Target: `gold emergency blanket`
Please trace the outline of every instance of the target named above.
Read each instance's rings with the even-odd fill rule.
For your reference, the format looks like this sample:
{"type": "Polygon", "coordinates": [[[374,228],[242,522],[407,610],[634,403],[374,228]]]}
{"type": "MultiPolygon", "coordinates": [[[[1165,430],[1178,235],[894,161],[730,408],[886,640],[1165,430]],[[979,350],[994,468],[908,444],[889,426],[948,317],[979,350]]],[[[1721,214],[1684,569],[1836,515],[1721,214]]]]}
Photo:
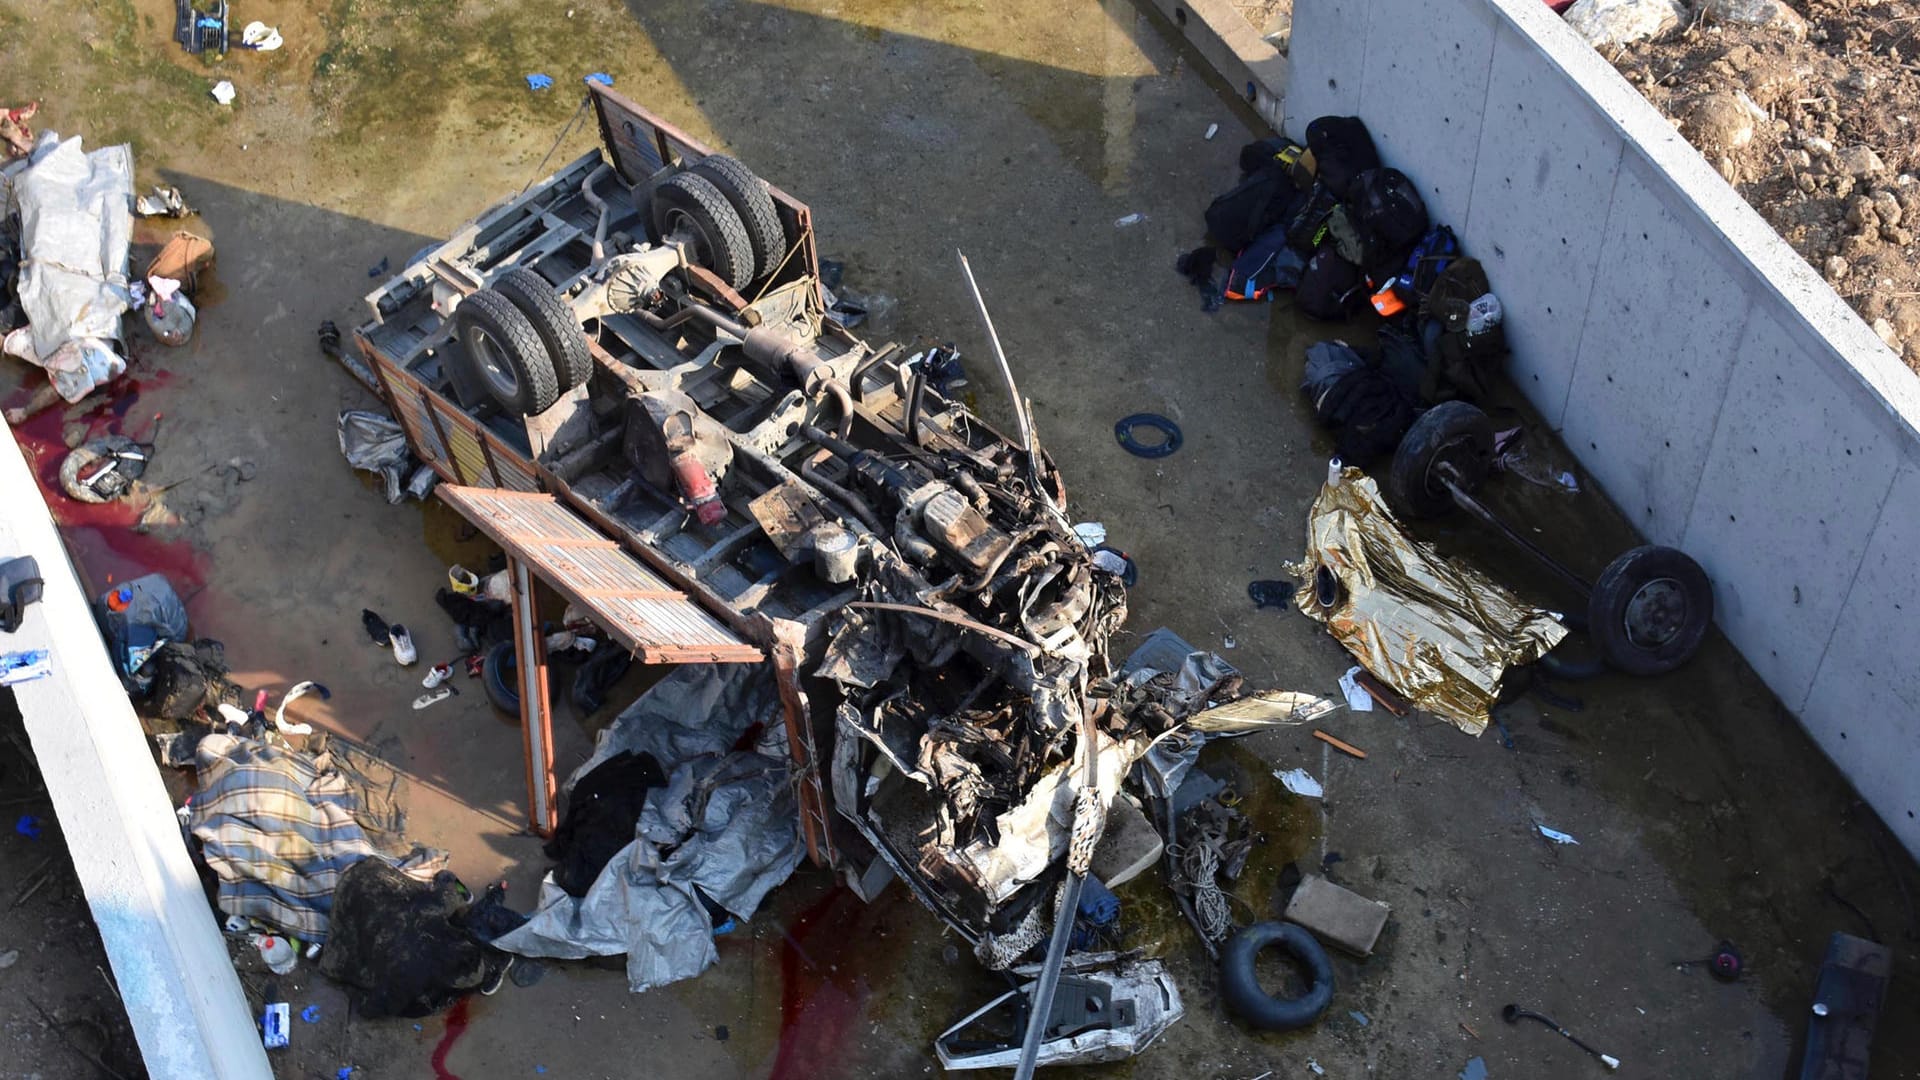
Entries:
{"type": "Polygon", "coordinates": [[[1485,729],[1506,667],[1535,661],[1563,638],[1567,631],[1547,612],[1527,605],[1480,572],[1444,559],[1433,547],[1407,538],[1382,500],[1376,484],[1355,467],[1330,476],[1309,514],[1306,559],[1288,569],[1299,583],[1294,602],[1303,613],[1327,625],[1332,635],[1371,673],[1422,708],[1477,736],[1485,729]],[[1321,607],[1314,586],[1316,569],[1329,567],[1343,588],[1331,608],[1321,607]]]}

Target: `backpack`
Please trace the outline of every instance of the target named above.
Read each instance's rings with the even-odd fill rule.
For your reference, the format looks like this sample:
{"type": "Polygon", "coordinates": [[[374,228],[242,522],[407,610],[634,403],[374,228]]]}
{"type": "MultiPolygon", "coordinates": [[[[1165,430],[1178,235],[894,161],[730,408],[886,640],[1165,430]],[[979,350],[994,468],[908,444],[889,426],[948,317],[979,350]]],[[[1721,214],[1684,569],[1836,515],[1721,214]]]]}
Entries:
{"type": "Polygon", "coordinates": [[[1413,400],[1394,377],[1341,341],[1324,341],[1308,346],[1301,389],[1307,396],[1318,421],[1335,434],[1337,455],[1345,462],[1362,465],[1394,449],[1414,420],[1413,400]]]}
{"type": "Polygon", "coordinates": [[[1365,124],[1357,117],[1322,116],[1308,124],[1305,134],[1308,146],[1315,159],[1318,180],[1343,201],[1349,197],[1349,187],[1356,176],[1368,170],[1378,168],[1381,162],[1365,124]]]}
{"type": "Polygon", "coordinates": [[[1444,225],[1433,228],[1414,246],[1402,269],[1373,294],[1372,303],[1381,316],[1389,318],[1416,311],[1446,267],[1459,257],[1459,246],[1451,229],[1444,225]]]}
{"type": "Polygon", "coordinates": [[[1204,215],[1208,231],[1221,246],[1237,251],[1246,247],[1273,226],[1289,219],[1301,197],[1291,178],[1279,169],[1263,168],[1247,176],[1234,188],[1211,201],[1204,215]]]}
{"type": "Polygon", "coordinates": [[[1230,269],[1224,289],[1225,299],[1240,301],[1251,301],[1269,298],[1268,294],[1275,289],[1292,289],[1297,286],[1306,263],[1304,258],[1287,246],[1284,226],[1276,226],[1266,231],[1236,257],[1230,269]]]}
{"type": "Polygon", "coordinates": [[[1296,306],[1301,313],[1315,319],[1341,321],[1353,314],[1366,295],[1365,281],[1358,267],[1340,256],[1332,246],[1323,246],[1312,255],[1301,274],[1296,291],[1296,306]]]}
{"type": "Polygon", "coordinates": [[[1282,172],[1290,178],[1299,189],[1304,190],[1314,181],[1315,161],[1312,155],[1304,146],[1282,137],[1272,137],[1247,144],[1240,150],[1239,163],[1243,177],[1264,169],[1282,172]]]}
{"type": "Polygon", "coordinates": [[[1364,172],[1353,179],[1347,201],[1367,249],[1363,265],[1380,270],[1382,280],[1396,273],[1412,249],[1429,230],[1429,219],[1422,199],[1412,181],[1395,168],[1376,168],[1364,172]]]}
{"type": "Polygon", "coordinates": [[[1287,220],[1286,236],[1289,247],[1304,256],[1311,256],[1325,237],[1325,229],[1330,216],[1338,204],[1338,200],[1326,186],[1317,181],[1296,203],[1293,212],[1287,220]]]}
{"type": "Polygon", "coordinates": [[[1464,332],[1467,328],[1472,301],[1492,291],[1483,267],[1476,259],[1462,256],[1453,260],[1436,276],[1432,286],[1421,302],[1421,315],[1438,320],[1446,330],[1464,332]]]}

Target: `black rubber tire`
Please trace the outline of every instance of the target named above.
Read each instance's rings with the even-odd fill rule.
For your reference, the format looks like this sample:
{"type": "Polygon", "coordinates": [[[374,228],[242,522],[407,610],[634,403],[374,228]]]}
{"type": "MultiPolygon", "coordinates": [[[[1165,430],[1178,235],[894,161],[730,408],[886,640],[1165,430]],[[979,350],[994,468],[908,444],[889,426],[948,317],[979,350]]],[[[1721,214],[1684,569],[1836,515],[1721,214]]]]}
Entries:
{"type": "Polygon", "coordinates": [[[559,382],[553,359],[528,317],[505,296],[488,288],[463,298],[453,315],[455,334],[475,375],[502,408],[517,415],[535,415],[548,409],[559,397],[559,382]]]}
{"type": "Polygon", "coordinates": [[[1712,621],[1714,604],[1710,579],[1696,561],[1677,549],[1647,544],[1624,552],[1605,568],[1593,588],[1588,607],[1588,635],[1610,666],[1633,675],[1658,675],[1679,667],[1698,650],[1712,621]]]}
{"type": "Polygon", "coordinates": [[[692,167],[694,171],[709,179],[734,208],[746,229],[756,264],[752,277],[756,280],[772,275],[785,255],[787,242],[780,218],[766,184],[742,163],[729,155],[711,154],[692,167]]]}
{"type": "Polygon", "coordinates": [[[754,278],[756,267],[751,240],[738,212],[711,181],[697,172],[687,171],[672,175],[655,188],[648,206],[652,238],[657,242],[677,230],[683,220],[696,232],[693,258],[736,290],[745,289],[754,278]]]}
{"type": "Polygon", "coordinates": [[[516,718],[520,715],[520,698],[517,688],[517,668],[515,647],[511,641],[503,641],[490,648],[483,659],[482,680],[487,699],[496,710],[516,718]]]}
{"type": "Polygon", "coordinates": [[[1220,956],[1222,993],[1228,1008],[1253,1027],[1265,1030],[1282,1031],[1303,1028],[1317,1021],[1331,1003],[1335,986],[1333,969],[1326,952],[1309,931],[1292,923],[1260,922],[1239,930],[1225,945],[1220,956]],[[1306,968],[1311,984],[1306,994],[1296,999],[1279,999],[1260,987],[1255,974],[1255,958],[1260,951],[1276,944],[1306,968]]]}
{"type": "Polygon", "coordinates": [[[528,319],[554,361],[560,392],[564,393],[585,384],[593,373],[593,363],[586,335],[572,308],[549,281],[531,268],[520,266],[506,271],[494,281],[492,287],[515,305],[528,319]]]}
{"type": "Polygon", "coordinates": [[[1388,493],[1398,509],[1411,518],[1434,517],[1455,506],[1447,489],[1431,478],[1433,467],[1443,460],[1451,462],[1462,476],[1462,487],[1470,492],[1478,487],[1491,468],[1494,452],[1492,422],[1481,409],[1462,400],[1438,403],[1419,417],[1402,437],[1387,474],[1388,493]]]}

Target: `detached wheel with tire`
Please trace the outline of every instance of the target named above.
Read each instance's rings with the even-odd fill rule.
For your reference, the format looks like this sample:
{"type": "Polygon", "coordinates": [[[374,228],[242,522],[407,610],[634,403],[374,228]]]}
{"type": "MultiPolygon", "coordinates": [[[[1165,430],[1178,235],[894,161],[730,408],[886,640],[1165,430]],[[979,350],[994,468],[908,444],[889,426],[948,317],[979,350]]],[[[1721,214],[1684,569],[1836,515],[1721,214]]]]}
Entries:
{"type": "Polygon", "coordinates": [[[1593,588],[1588,607],[1588,634],[1610,666],[1633,675],[1660,675],[1680,666],[1698,650],[1713,618],[1712,582],[1697,562],[1679,550],[1650,544],[1624,552],[1605,568],[1593,588]]]}
{"type": "Polygon", "coordinates": [[[560,392],[564,393],[585,384],[592,375],[593,363],[587,338],[572,308],[547,279],[529,267],[511,268],[496,279],[492,287],[515,305],[527,318],[553,360],[560,392]]]}
{"type": "Polygon", "coordinates": [[[520,697],[518,692],[516,651],[512,641],[502,641],[487,651],[482,664],[482,680],[487,699],[494,708],[504,714],[517,718],[520,714],[520,697]]]}
{"type": "Polygon", "coordinates": [[[787,240],[776,207],[766,184],[742,163],[729,155],[711,154],[692,167],[692,171],[708,178],[735,210],[744,225],[757,267],[752,276],[756,279],[772,275],[779,266],[786,252],[787,240]]]}
{"type": "Polygon", "coordinates": [[[1239,930],[1224,946],[1221,956],[1222,993],[1228,1007],[1250,1025],[1266,1030],[1283,1031],[1301,1028],[1313,1023],[1328,1009],[1334,990],[1334,974],[1326,952],[1309,931],[1293,923],[1261,922],[1239,930]],[[1256,977],[1255,958],[1268,946],[1278,946],[1302,966],[1309,978],[1309,989],[1299,998],[1278,998],[1261,987],[1256,977]]]}
{"type": "Polygon", "coordinates": [[[502,408],[518,415],[535,415],[552,406],[559,396],[559,381],[552,356],[528,317],[505,296],[488,288],[465,297],[453,313],[454,332],[473,371],[502,408]]]}
{"type": "Polygon", "coordinates": [[[1419,417],[1402,438],[1387,473],[1387,490],[1399,509],[1412,518],[1434,517],[1454,507],[1452,496],[1441,479],[1444,466],[1450,467],[1463,490],[1474,491],[1489,473],[1494,455],[1493,424],[1482,410],[1461,400],[1438,403],[1419,417]]]}
{"type": "Polygon", "coordinates": [[[653,238],[656,242],[678,239],[688,244],[695,261],[710,270],[735,290],[745,289],[755,276],[757,266],[749,233],[738,212],[711,180],[692,170],[673,174],[654,190],[648,207],[653,238]]]}

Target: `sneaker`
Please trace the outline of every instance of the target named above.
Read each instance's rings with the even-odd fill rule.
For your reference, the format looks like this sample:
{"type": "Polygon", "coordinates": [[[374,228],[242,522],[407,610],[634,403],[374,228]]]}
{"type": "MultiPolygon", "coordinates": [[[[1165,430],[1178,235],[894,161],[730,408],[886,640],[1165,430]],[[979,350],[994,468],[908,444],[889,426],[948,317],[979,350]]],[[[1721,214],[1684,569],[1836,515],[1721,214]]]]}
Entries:
{"type": "Polygon", "coordinates": [[[409,666],[417,660],[417,652],[408,632],[402,624],[393,624],[390,629],[391,646],[397,661],[404,666],[409,666]]]}
{"type": "Polygon", "coordinates": [[[484,995],[490,996],[496,993],[502,986],[514,964],[516,958],[509,955],[504,964],[490,974],[485,984],[480,988],[480,992],[484,995]]]}
{"type": "Polygon", "coordinates": [[[433,666],[423,680],[422,685],[428,689],[434,689],[452,677],[453,669],[451,663],[441,663],[433,666]]]}
{"type": "Polygon", "coordinates": [[[422,710],[457,693],[453,686],[442,686],[420,696],[413,700],[412,706],[413,710],[422,710]]]}
{"type": "Polygon", "coordinates": [[[389,626],[383,618],[369,609],[363,609],[362,616],[363,625],[374,644],[384,648],[391,646],[391,637],[389,626]]]}

